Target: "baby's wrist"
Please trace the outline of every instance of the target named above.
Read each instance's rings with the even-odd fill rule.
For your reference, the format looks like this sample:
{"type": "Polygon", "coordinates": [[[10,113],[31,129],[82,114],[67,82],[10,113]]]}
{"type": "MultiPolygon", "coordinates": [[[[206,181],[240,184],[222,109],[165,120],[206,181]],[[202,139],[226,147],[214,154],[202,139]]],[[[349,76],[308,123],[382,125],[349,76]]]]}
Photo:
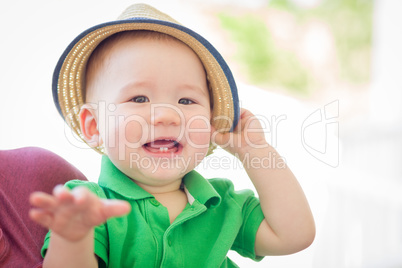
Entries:
{"type": "Polygon", "coordinates": [[[57,232],[51,229],[51,236],[53,240],[56,240],[65,243],[74,244],[78,244],[83,242],[92,240],[94,236],[94,228],[92,227],[93,228],[89,228],[87,232],[81,231],[82,232],[67,233],[57,232]]]}
{"type": "Polygon", "coordinates": [[[266,156],[273,149],[267,142],[259,144],[254,144],[252,145],[239,148],[235,153],[236,157],[240,160],[243,161],[251,157],[256,158],[261,158],[266,156]]]}

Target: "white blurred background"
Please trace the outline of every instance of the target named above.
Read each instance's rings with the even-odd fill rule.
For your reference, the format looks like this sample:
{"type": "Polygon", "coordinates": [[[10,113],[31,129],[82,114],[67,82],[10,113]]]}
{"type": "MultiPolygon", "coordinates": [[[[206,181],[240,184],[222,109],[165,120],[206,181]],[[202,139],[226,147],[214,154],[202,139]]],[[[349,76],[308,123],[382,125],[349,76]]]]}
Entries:
{"type": "MultiPolygon", "coordinates": [[[[238,84],[241,106],[249,109],[259,116],[266,126],[267,138],[285,159],[298,178],[308,198],[316,220],[317,236],[312,246],[302,252],[288,256],[268,257],[258,263],[242,258],[232,251],[229,256],[242,267],[402,267],[402,79],[400,74],[402,70],[402,1],[394,0],[338,0],[271,0],[158,1],[147,1],[205,37],[221,52],[231,67],[238,84]],[[274,62],[267,73],[253,79],[256,70],[265,70],[265,66],[247,69],[247,60],[253,56],[238,54],[244,47],[244,40],[236,39],[236,25],[250,25],[255,31],[248,38],[270,36],[270,48],[262,42],[254,54],[257,63],[265,54],[267,62],[274,62]],[[357,13],[368,21],[367,29],[347,20],[348,13],[370,3],[368,14],[357,13]],[[353,29],[368,32],[368,39],[361,46],[348,37],[353,29]],[[291,55],[283,60],[280,55],[291,55]],[[260,18],[257,22],[249,18],[260,18]]],[[[78,168],[92,181],[96,181],[99,174],[100,156],[78,141],[71,133],[54,107],[51,91],[52,73],[58,59],[69,43],[80,33],[91,26],[114,19],[129,5],[137,1],[66,0],[54,1],[43,0],[31,1],[0,1],[1,40],[0,45],[0,150],[30,146],[43,147],[60,155],[78,168]]],[[[197,169],[207,177],[226,177],[233,180],[237,189],[253,188],[244,171],[232,157],[219,150],[204,160],[197,169]]],[[[254,47],[246,47],[247,53],[254,47]]]]}

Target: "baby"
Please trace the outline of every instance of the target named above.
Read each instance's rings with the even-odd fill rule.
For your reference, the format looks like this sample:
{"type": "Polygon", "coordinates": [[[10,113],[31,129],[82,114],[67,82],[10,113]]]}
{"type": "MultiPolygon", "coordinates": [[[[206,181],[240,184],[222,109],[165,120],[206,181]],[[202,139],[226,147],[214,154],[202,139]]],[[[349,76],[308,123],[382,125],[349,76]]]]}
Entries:
{"type": "Polygon", "coordinates": [[[30,211],[31,219],[50,229],[43,246],[44,267],[238,267],[226,255],[231,248],[243,256],[259,261],[263,256],[289,254],[302,250],[311,244],[315,235],[314,221],[308,204],[301,187],[287,166],[267,168],[254,161],[269,156],[280,157],[266,141],[260,123],[251,112],[238,107],[237,91],[232,74],[221,56],[205,39],[154,8],[143,4],[137,4],[128,8],[118,20],[93,27],[76,38],[62,56],[55,70],[53,90],[56,106],[71,128],[90,146],[103,154],[101,172],[98,183],[75,181],[56,187],[52,195],[37,192],[31,195],[31,204],[36,207],[30,211]],[[258,200],[250,190],[235,191],[230,179],[205,179],[193,169],[211,152],[215,144],[239,158],[258,192],[258,200]]]}

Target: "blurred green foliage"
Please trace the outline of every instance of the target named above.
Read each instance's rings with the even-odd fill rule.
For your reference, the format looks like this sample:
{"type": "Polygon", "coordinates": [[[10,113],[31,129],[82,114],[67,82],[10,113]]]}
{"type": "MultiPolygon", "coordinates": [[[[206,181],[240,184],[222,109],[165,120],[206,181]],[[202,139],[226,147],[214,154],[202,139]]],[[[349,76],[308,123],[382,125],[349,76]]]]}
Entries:
{"type": "Polygon", "coordinates": [[[227,13],[220,13],[219,18],[223,27],[229,31],[237,46],[237,52],[236,59],[242,64],[246,71],[251,82],[260,85],[269,84],[282,86],[297,92],[305,92],[308,87],[308,83],[309,79],[308,74],[303,68],[293,53],[282,49],[276,46],[271,35],[262,19],[251,14],[245,15],[241,17],[233,16],[227,13]]]}
{"type": "MultiPolygon", "coordinates": [[[[279,9],[292,15],[300,25],[312,19],[318,19],[329,26],[335,41],[337,57],[340,65],[339,71],[340,75],[339,79],[348,83],[357,84],[369,82],[370,72],[370,58],[371,48],[373,0],[324,0],[318,5],[313,8],[301,8],[291,0],[270,0],[267,5],[267,9],[279,9]]],[[[231,15],[227,12],[223,12],[218,15],[223,28],[229,31],[237,46],[238,52],[237,58],[245,68],[252,82],[261,85],[268,84],[279,85],[300,93],[306,92],[314,79],[306,70],[298,60],[295,55],[276,46],[262,18],[255,14],[250,14],[238,16],[231,15]]]]}

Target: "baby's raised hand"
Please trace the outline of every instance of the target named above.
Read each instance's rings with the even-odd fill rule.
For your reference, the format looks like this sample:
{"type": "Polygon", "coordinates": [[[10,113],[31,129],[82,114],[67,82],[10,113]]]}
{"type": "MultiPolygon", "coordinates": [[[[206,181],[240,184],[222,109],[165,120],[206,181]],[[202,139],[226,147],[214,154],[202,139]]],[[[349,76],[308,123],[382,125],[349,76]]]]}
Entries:
{"type": "Polygon", "coordinates": [[[219,133],[213,133],[212,141],[230,153],[241,158],[246,154],[256,149],[267,148],[268,144],[266,141],[264,131],[258,118],[252,113],[246,109],[242,108],[240,112],[240,118],[238,123],[236,127],[233,132],[219,133]]]}
{"type": "Polygon", "coordinates": [[[78,241],[85,237],[94,227],[104,222],[110,217],[121,216],[128,213],[132,207],[126,201],[116,200],[101,199],[84,187],[76,187],[72,191],[60,185],[54,188],[52,195],[41,192],[35,192],[30,195],[30,202],[35,208],[30,209],[30,217],[36,222],[62,237],[70,241],[78,241]]]}

